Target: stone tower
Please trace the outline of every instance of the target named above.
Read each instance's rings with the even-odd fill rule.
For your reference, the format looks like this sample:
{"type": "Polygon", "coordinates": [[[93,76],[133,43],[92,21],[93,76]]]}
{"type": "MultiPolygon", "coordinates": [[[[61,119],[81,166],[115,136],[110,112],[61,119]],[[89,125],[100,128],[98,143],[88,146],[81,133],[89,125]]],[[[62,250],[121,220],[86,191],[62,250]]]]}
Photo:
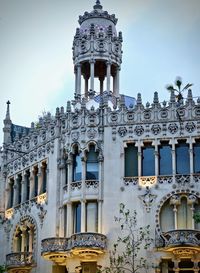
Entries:
{"type": "Polygon", "coordinates": [[[76,28],[76,33],[73,42],[73,57],[75,77],[75,97],[79,98],[82,94],[87,98],[90,92],[94,93],[94,91],[101,94],[105,91],[111,92],[114,96],[119,97],[119,75],[122,58],[122,34],[120,31],[117,35],[116,27],[117,21],[114,14],[110,15],[107,11],[104,11],[100,1],[97,0],[91,12],[85,12],[83,16],[79,16],[79,20],[80,28],[76,28]],[[83,88],[81,83],[83,83],[83,88]]]}

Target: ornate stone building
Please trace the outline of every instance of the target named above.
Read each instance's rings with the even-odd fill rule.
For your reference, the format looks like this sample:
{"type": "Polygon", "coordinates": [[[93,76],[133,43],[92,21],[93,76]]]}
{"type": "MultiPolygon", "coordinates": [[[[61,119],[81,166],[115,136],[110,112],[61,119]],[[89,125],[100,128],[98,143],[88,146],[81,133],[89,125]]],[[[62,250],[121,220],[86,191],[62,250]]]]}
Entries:
{"type": "Polygon", "coordinates": [[[193,217],[200,209],[200,98],[195,102],[189,89],[187,98],[178,101],[172,91],[168,102],[160,103],[156,91],[152,104],[143,105],[140,93],[136,99],[120,94],[119,82],[122,57],[122,34],[116,31],[117,18],[102,9],[101,2],[97,1],[92,10],[79,17],[80,26],[76,31],[73,43],[73,55],[75,79],[75,97],[73,101],[68,101],[66,107],[57,108],[55,115],[48,114],[41,118],[37,124],[32,123],[31,128],[15,125],[11,122],[9,101],[4,122],[4,142],[0,160],[0,264],[7,263],[8,273],[27,272],[48,273],[81,272],[93,273],[108,264],[109,253],[120,229],[114,221],[114,215],[118,214],[120,201],[129,208],[138,211],[138,226],[150,225],[153,242],[150,249],[142,251],[141,255],[147,258],[152,265],[147,272],[196,272],[200,272],[200,227],[193,217]]]}

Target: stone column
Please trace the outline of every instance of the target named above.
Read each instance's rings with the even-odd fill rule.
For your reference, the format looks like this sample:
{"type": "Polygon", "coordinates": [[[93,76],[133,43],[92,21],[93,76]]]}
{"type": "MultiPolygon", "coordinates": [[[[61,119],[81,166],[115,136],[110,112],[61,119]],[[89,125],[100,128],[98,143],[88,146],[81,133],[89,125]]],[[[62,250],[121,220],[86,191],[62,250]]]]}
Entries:
{"type": "Polygon", "coordinates": [[[14,183],[13,187],[14,191],[13,204],[13,206],[16,206],[18,203],[18,188],[17,181],[17,177],[15,174],[14,179],[14,183]]]}
{"type": "Polygon", "coordinates": [[[21,239],[21,252],[24,252],[25,250],[25,239],[26,235],[25,237],[26,230],[22,227],[21,232],[22,230],[21,239]]]}
{"type": "Polygon", "coordinates": [[[99,187],[98,204],[98,232],[101,233],[102,233],[102,205],[103,199],[102,192],[102,188],[103,176],[102,178],[103,170],[103,157],[100,153],[99,156],[99,187]]]}
{"type": "Polygon", "coordinates": [[[72,234],[73,221],[72,217],[73,219],[72,210],[72,204],[73,203],[69,202],[67,204],[67,235],[66,233],[67,237],[70,237],[72,234]]]}
{"type": "Polygon", "coordinates": [[[158,146],[156,142],[155,145],[155,176],[158,176],[159,174],[159,157],[158,146]]]}
{"type": "Polygon", "coordinates": [[[30,170],[30,176],[29,181],[30,185],[29,192],[29,199],[32,199],[34,196],[34,183],[35,185],[34,180],[34,172],[33,174],[34,169],[32,167],[30,170]]]}
{"type": "Polygon", "coordinates": [[[29,236],[29,252],[33,252],[33,230],[31,227],[29,231],[28,230],[29,236]]]}
{"type": "Polygon", "coordinates": [[[176,230],[178,225],[177,220],[177,207],[175,203],[174,205],[174,209],[173,207],[174,215],[174,222],[175,228],[176,230]]]}
{"type": "Polygon", "coordinates": [[[179,264],[180,260],[173,260],[174,264],[174,269],[173,267],[174,272],[178,273],[180,271],[179,266],[179,264]]]}
{"type": "Polygon", "coordinates": [[[24,173],[22,174],[21,187],[21,203],[25,202],[26,200],[26,174],[24,173]]]}
{"type": "Polygon", "coordinates": [[[93,92],[94,90],[94,71],[95,73],[94,68],[95,64],[95,60],[90,60],[90,88],[93,92]]]}
{"type": "Polygon", "coordinates": [[[111,70],[111,62],[108,61],[107,64],[107,91],[110,91],[110,84],[111,70]]]}
{"type": "Polygon", "coordinates": [[[36,189],[37,195],[40,195],[42,192],[43,180],[42,182],[43,178],[42,173],[42,168],[41,164],[39,165],[38,166],[38,174],[37,172],[38,180],[38,189],[36,189]]]}
{"type": "Polygon", "coordinates": [[[194,169],[193,156],[193,146],[192,141],[190,141],[189,146],[189,150],[190,164],[190,174],[193,174],[194,173],[194,169]]]}
{"type": "Polygon", "coordinates": [[[96,232],[101,233],[102,233],[102,204],[103,200],[98,200],[98,231],[96,232]]]}
{"type": "Polygon", "coordinates": [[[68,184],[67,186],[68,196],[70,196],[71,186],[72,180],[72,176],[73,174],[72,173],[73,169],[72,171],[73,167],[73,160],[71,155],[69,159],[68,157],[67,163],[68,173],[68,184]]]}
{"type": "Polygon", "coordinates": [[[142,158],[141,145],[142,144],[138,143],[138,176],[139,178],[142,174],[142,158]]]}
{"type": "Polygon", "coordinates": [[[85,232],[86,230],[86,200],[82,200],[81,203],[81,232],[85,232]]]}
{"type": "Polygon", "coordinates": [[[172,146],[172,171],[173,177],[176,173],[176,155],[175,148],[175,144],[173,141],[172,146]]]}

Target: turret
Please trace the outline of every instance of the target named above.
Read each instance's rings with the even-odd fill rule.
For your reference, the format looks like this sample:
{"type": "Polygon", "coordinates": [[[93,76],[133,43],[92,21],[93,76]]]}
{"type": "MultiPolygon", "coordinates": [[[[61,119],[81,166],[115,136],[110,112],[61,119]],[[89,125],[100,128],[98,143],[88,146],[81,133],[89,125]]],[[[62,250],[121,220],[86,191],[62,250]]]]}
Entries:
{"type": "Polygon", "coordinates": [[[110,15],[107,11],[104,11],[100,1],[96,1],[91,12],[85,12],[83,16],[79,16],[79,20],[80,28],[77,28],[73,43],[73,56],[75,79],[75,99],[83,95],[87,98],[91,90],[101,94],[105,91],[109,92],[111,91],[114,96],[119,97],[119,80],[120,68],[122,61],[122,33],[117,34],[116,27],[117,20],[114,14],[110,15]]]}

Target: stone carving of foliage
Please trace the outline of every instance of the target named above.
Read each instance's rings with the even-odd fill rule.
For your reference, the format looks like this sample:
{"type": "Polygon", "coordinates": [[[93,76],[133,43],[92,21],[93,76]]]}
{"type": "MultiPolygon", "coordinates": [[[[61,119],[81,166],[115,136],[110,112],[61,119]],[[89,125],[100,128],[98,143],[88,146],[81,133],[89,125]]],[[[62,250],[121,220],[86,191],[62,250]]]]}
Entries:
{"type": "Polygon", "coordinates": [[[87,132],[88,138],[92,139],[96,137],[95,136],[97,135],[97,130],[93,129],[95,128],[90,128],[87,132]]]}
{"type": "Polygon", "coordinates": [[[194,123],[195,122],[187,122],[187,123],[185,127],[186,131],[188,131],[190,133],[194,132],[194,131],[196,127],[194,123]]]}
{"type": "Polygon", "coordinates": [[[158,135],[161,131],[161,128],[159,124],[155,124],[151,127],[151,131],[152,131],[154,135],[158,135]]]}
{"type": "Polygon", "coordinates": [[[168,129],[171,134],[175,134],[178,130],[178,127],[176,123],[170,123],[168,127],[168,129]]]}
{"type": "Polygon", "coordinates": [[[134,130],[134,132],[135,132],[137,136],[141,136],[144,132],[144,127],[141,125],[137,125],[134,130]]]}
{"type": "Polygon", "coordinates": [[[71,135],[71,137],[73,141],[77,141],[79,138],[79,132],[72,132],[71,135]]]}
{"type": "Polygon", "coordinates": [[[124,137],[127,133],[127,131],[126,127],[122,126],[124,127],[119,127],[118,132],[121,137],[124,137]]]}

